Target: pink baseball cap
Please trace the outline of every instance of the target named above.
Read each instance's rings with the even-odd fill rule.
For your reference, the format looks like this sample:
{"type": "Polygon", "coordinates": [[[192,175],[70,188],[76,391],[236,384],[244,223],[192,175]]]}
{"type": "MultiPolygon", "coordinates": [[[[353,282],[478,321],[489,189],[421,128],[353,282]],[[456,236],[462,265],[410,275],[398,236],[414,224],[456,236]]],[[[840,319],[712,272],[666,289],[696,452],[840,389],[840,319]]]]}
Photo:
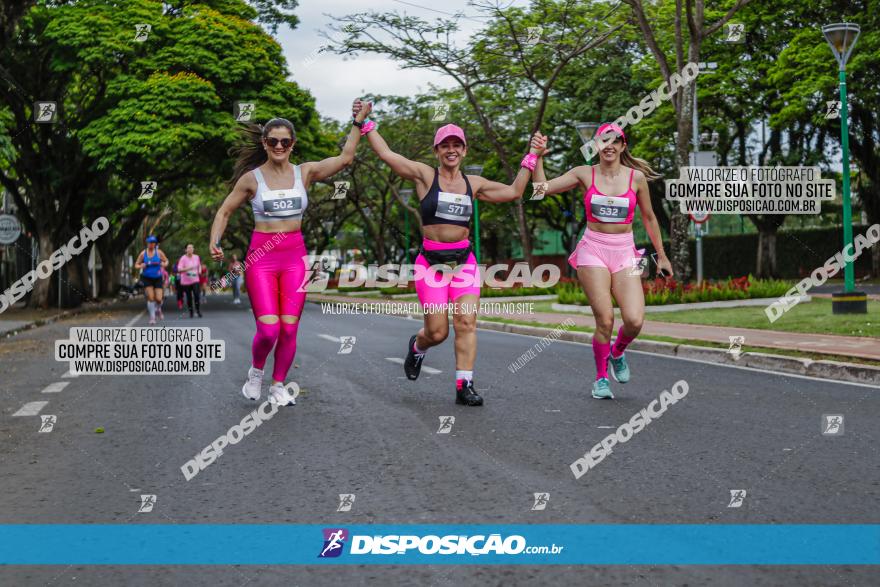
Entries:
{"type": "Polygon", "coordinates": [[[608,132],[612,132],[620,136],[626,145],[626,138],[622,128],[618,125],[613,123],[605,123],[598,128],[596,133],[596,137],[600,137],[604,134],[608,132]]]}
{"type": "Polygon", "coordinates": [[[447,124],[437,130],[434,139],[434,145],[435,147],[445,139],[451,136],[459,138],[466,145],[466,141],[464,131],[456,125],[452,124],[447,124]]]}

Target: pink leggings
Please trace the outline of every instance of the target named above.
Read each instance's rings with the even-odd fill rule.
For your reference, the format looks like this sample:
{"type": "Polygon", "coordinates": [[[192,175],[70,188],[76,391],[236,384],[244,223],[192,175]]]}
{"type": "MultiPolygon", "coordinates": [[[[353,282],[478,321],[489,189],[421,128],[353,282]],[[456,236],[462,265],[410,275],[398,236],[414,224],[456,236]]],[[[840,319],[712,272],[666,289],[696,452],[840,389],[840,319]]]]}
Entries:
{"type": "Polygon", "coordinates": [[[306,275],[307,251],[300,231],[281,233],[268,233],[254,231],[245,261],[245,279],[248,294],[256,321],[257,330],[252,343],[252,366],[262,370],[270,352],[275,346],[273,380],[283,382],[294,359],[296,348],[296,335],[306,296],[303,284],[306,275]],[[259,321],[260,316],[277,316],[280,320],[272,325],[259,321]],[[298,320],[293,324],[283,322],[280,316],[295,316],[298,320]]]}
{"type": "MultiPolygon", "coordinates": [[[[420,253],[416,259],[415,264],[422,267],[425,271],[424,278],[416,279],[415,287],[418,298],[422,305],[433,305],[437,306],[449,303],[464,295],[474,295],[479,297],[481,292],[479,270],[474,255],[472,251],[465,263],[455,268],[452,272],[447,274],[430,269],[430,264],[420,253]]],[[[469,244],[469,240],[447,243],[424,238],[423,243],[424,249],[428,251],[466,248],[469,244]]]]}

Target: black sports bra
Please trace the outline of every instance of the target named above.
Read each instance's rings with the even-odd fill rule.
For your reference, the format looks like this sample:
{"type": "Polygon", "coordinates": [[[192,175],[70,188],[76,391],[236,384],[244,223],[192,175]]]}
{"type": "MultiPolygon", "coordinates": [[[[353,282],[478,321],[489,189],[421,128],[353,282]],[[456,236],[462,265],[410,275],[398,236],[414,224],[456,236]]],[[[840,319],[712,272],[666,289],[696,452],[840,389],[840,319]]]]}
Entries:
{"type": "Polygon", "coordinates": [[[425,196],[420,203],[420,212],[423,225],[448,224],[469,228],[471,218],[473,211],[473,193],[466,175],[462,174],[466,185],[466,195],[442,192],[439,185],[439,177],[438,170],[436,167],[433,183],[425,196]]]}

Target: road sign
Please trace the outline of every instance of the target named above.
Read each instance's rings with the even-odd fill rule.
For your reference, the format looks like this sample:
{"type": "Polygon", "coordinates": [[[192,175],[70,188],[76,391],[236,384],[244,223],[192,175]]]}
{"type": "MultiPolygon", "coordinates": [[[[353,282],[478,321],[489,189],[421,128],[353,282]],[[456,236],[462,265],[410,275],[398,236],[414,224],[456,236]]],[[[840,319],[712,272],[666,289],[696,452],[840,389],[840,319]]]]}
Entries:
{"type": "Polygon", "coordinates": [[[714,167],[718,166],[718,157],[716,151],[699,151],[695,154],[692,150],[689,154],[690,165],[696,167],[714,167]]]}
{"type": "Polygon", "coordinates": [[[701,224],[705,222],[709,219],[710,215],[708,212],[702,211],[692,212],[688,214],[694,223],[701,224]]]}
{"type": "Polygon", "coordinates": [[[21,234],[21,226],[18,220],[15,216],[7,214],[0,214],[0,244],[5,245],[11,244],[17,241],[21,234]]]}

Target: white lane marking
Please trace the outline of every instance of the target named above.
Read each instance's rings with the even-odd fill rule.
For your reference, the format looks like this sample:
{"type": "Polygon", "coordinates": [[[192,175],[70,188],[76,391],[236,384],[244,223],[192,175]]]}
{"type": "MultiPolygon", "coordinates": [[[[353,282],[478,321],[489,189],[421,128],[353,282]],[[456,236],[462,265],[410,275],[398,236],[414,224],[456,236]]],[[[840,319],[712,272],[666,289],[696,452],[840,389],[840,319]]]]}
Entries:
{"type": "Polygon", "coordinates": [[[133,318],[124,326],[129,327],[130,327],[139,320],[146,314],[146,310],[143,310],[133,318]]]}
{"type": "Polygon", "coordinates": [[[339,343],[341,342],[339,338],[330,335],[324,334],[318,334],[317,336],[324,339],[335,343],[339,343]]]}
{"type": "MultiPolygon", "coordinates": [[[[421,370],[427,373],[432,375],[441,373],[443,371],[429,367],[423,365],[421,370]]],[[[386,360],[396,363],[400,364],[404,364],[405,360],[397,357],[386,357],[386,360]]]]}
{"type": "Polygon", "coordinates": [[[75,373],[70,370],[69,370],[63,374],[61,378],[76,378],[80,376],[78,373],[75,373]]]}
{"type": "Polygon", "coordinates": [[[614,426],[606,426],[602,425],[604,426],[597,426],[598,429],[613,429],[616,427],[614,426]]]}
{"type": "Polygon", "coordinates": [[[12,415],[13,417],[28,416],[35,416],[50,402],[46,401],[34,401],[32,402],[28,402],[12,415]]]}
{"type": "Polygon", "coordinates": [[[41,393],[56,393],[60,392],[67,386],[68,386],[70,382],[55,382],[50,384],[43,389],[41,393]]]}

